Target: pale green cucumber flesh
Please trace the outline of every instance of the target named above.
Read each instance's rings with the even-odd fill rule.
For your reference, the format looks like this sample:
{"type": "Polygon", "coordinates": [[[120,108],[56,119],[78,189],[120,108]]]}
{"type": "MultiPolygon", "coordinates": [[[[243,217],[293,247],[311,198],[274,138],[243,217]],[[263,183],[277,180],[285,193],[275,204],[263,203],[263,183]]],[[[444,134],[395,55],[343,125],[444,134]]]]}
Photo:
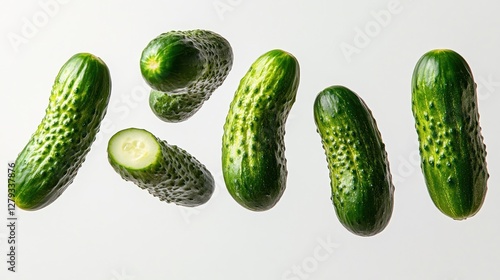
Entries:
{"type": "Polygon", "coordinates": [[[126,129],[128,130],[123,130],[115,134],[109,141],[108,153],[116,163],[130,170],[140,170],[148,167],[154,165],[161,156],[161,148],[157,141],[156,137],[147,131],[142,129],[126,129]]]}

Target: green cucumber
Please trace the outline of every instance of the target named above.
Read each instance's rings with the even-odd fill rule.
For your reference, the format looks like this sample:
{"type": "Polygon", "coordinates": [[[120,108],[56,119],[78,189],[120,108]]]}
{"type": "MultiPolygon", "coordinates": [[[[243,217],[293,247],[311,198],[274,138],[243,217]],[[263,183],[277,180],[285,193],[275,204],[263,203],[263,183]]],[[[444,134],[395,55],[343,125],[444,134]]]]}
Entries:
{"type": "Polygon", "coordinates": [[[210,172],[195,158],[183,149],[159,139],[147,130],[135,128],[128,128],[118,132],[111,137],[108,143],[108,160],[113,168],[124,180],[132,182],[142,189],[146,190],[154,196],[165,202],[190,207],[198,206],[207,202],[213,194],[214,188],[214,180],[210,172]]]}
{"type": "Polygon", "coordinates": [[[441,212],[455,220],[462,220],[475,215],[483,204],[487,190],[487,181],[489,177],[486,161],[486,149],[481,132],[477,102],[476,85],[470,68],[464,58],[453,50],[438,49],[427,52],[420,58],[415,67],[412,79],[412,110],[419,142],[419,149],[421,157],[421,167],[429,194],[434,204],[441,212]]]}
{"type": "Polygon", "coordinates": [[[281,50],[271,50],[261,56],[255,61],[242,79],[231,103],[224,127],[222,150],[222,163],[223,175],[228,191],[238,203],[249,210],[262,211],[272,208],[282,196],[286,186],[287,173],[284,141],[285,123],[295,99],[299,83],[299,64],[295,57],[289,53],[281,50]]]}
{"type": "Polygon", "coordinates": [[[382,231],[388,224],[392,215],[394,187],[384,144],[371,111],[364,101],[355,93],[343,86],[331,86],[320,92],[315,99],[313,107],[315,123],[322,142],[328,165],[331,189],[332,193],[331,197],[338,219],[345,228],[356,235],[365,236],[372,236],[382,231]]]}
{"type": "Polygon", "coordinates": [[[16,183],[15,188],[15,202],[19,208],[27,210],[38,210],[48,205],[57,199],[72,182],[89,151],[99,129],[101,121],[105,115],[111,92],[111,82],[109,69],[101,59],[91,54],[85,53],[80,53],[71,57],[61,68],[56,78],[53,86],[45,116],[27,144],[17,157],[15,164],[16,183]]]}
{"type": "Polygon", "coordinates": [[[152,89],[150,96],[149,103],[152,110],[157,117],[166,122],[180,122],[186,120],[196,113],[211,95],[223,82],[232,68],[233,58],[232,48],[227,40],[220,35],[208,30],[188,30],[184,31],[171,31],[160,35],[148,43],[141,55],[140,66],[142,76],[152,89]]]}

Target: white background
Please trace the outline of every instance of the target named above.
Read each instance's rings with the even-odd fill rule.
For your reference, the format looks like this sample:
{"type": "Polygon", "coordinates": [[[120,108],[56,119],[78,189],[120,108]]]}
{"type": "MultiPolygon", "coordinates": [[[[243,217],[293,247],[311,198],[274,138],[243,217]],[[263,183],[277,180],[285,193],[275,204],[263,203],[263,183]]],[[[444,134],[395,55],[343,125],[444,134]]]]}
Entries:
{"type": "Polygon", "coordinates": [[[0,79],[2,138],[0,162],[5,167],[1,173],[1,182],[6,182],[6,166],[24,146],[43,116],[54,78],[64,62],[76,52],[90,52],[101,57],[110,68],[113,84],[111,101],[97,140],[73,183],[56,202],[37,212],[18,211],[16,274],[7,271],[7,225],[6,183],[0,185],[0,279],[95,279],[99,280],[160,279],[261,279],[432,279],[441,280],[500,279],[500,235],[499,146],[498,110],[500,87],[500,47],[498,5],[496,1],[417,1],[405,0],[349,1],[262,0],[106,1],[49,0],[27,1],[3,0],[0,5],[0,79]],[[413,67],[422,54],[434,48],[452,48],[469,61],[478,85],[480,120],[488,152],[489,190],[481,212],[466,221],[455,221],[441,214],[430,201],[419,166],[416,137],[410,103],[410,83],[413,67]],[[242,208],[228,194],[221,176],[221,146],[222,128],[230,102],[239,82],[252,62],[263,53],[274,48],[287,50],[296,56],[301,66],[301,80],[296,102],[287,123],[285,140],[289,171],[287,189],[278,204],[268,212],[256,213],[242,208]],[[372,109],[387,148],[395,186],[395,206],[391,222],[381,234],[367,238],[358,237],[345,230],[336,218],[331,201],[326,161],[312,116],[312,103],[318,91],[335,84],[343,84],[358,93],[372,109]],[[152,114],[147,103],[148,89],[140,75],[139,58],[142,50],[150,40],[163,32],[197,28],[213,30],[228,39],[235,51],[233,68],[226,80],[196,115],[184,123],[174,124],[163,123],[152,114]],[[132,126],[145,128],[162,138],[187,150],[207,166],[217,181],[216,193],[206,205],[192,210],[161,202],[131,183],[123,181],[107,162],[106,145],[113,132],[132,126]]]}

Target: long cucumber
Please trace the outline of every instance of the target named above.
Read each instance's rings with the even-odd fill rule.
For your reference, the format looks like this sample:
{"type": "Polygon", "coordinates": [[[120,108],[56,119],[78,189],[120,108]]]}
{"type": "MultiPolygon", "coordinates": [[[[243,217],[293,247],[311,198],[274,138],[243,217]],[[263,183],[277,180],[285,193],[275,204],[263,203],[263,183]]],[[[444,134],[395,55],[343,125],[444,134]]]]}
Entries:
{"type": "Polygon", "coordinates": [[[248,209],[255,211],[263,211],[272,208],[280,199],[286,187],[287,173],[284,142],[285,126],[288,115],[295,101],[299,82],[299,64],[295,57],[286,51],[276,49],[265,53],[256,60],[242,79],[231,103],[224,127],[224,131],[222,147],[222,164],[224,179],[229,192],[238,203],[248,209]]]}
{"type": "Polygon", "coordinates": [[[331,198],[337,215],[344,227],[353,233],[362,236],[370,236],[380,233],[388,224],[392,215],[394,200],[394,188],[385,146],[375,120],[370,109],[360,96],[344,86],[332,86],[325,89],[318,94],[314,103],[314,118],[327,159],[332,194],[331,198]]]}
{"type": "Polygon", "coordinates": [[[17,158],[15,164],[16,183],[15,190],[15,200],[18,207],[27,210],[35,210],[43,208],[56,200],[73,181],[88,152],[99,130],[100,124],[106,112],[111,92],[111,80],[109,70],[105,63],[99,58],[89,53],[79,53],[71,57],[61,68],[55,80],[50,97],[46,113],[39,126],[17,158]]]}
{"type": "Polygon", "coordinates": [[[457,220],[461,220],[474,216],[480,209],[485,199],[489,175],[486,160],[486,149],[481,132],[477,102],[476,84],[471,70],[464,58],[453,50],[445,49],[436,49],[426,53],[420,58],[415,67],[412,80],[412,109],[415,120],[415,125],[418,136],[422,170],[430,197],[437,208],[446,215],[457,220]]]}

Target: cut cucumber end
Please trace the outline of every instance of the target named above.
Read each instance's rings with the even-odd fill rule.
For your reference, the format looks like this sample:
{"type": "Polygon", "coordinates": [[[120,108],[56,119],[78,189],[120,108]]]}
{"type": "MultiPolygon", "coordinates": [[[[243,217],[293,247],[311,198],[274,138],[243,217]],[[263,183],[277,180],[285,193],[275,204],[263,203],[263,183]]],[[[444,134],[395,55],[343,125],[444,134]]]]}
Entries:
{"type": "Polygon", "coordinates": [[[143,129],[129,128],[120,131],[111,137],[108,144],[108,154],[117,164],[129,169],[139,170],[155,164],[157,160],[161,155],[161,148],[156,137],[149,132],[143,129]]]}

